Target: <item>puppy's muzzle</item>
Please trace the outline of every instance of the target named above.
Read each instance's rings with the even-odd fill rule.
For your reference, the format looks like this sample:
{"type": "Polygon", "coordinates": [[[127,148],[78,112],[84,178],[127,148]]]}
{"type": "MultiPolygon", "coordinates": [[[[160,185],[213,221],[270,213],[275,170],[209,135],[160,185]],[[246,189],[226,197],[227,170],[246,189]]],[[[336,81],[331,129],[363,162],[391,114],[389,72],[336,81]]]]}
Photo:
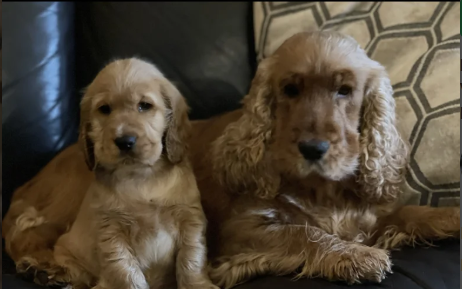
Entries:
{"type": "Polygon", "coordinates": [[[318,161],[326,154],[329,149],[330,145],[329,142],[320,140],[313,139],[313,140],[306,141],[302,141],[298,143],[298,147],[300,152],[306,160],[313,162],[318,161]]]}
{"type": "Polygon", "coordinates": [[[136,139],[138,139],[134,136],[132,136],[124,135],[124,136],[116,138],[114,141],[114,142],[121,152],[127,152],[131,151],[134,147],[136,143],[136,139]]]}

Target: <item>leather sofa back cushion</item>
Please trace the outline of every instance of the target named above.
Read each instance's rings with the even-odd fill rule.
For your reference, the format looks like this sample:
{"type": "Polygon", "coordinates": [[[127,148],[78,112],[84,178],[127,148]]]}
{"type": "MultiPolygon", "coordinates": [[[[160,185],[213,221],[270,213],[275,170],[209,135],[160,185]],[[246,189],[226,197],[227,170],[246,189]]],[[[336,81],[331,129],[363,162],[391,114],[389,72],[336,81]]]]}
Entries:
{"type": "Polygon", "coordinates": [[[8,2],[3,5],[2,17],[5,22],[5,62],[2,66],[2,91],[3,163],[3,213],[7,208],[13,190],[31,178],[62,149],[77,140],[78,132],[80,91],[88,85],[102,67],[114,58],[139,56],[157,64],[167,77],[173,80],[188,100],[192,118],[204,118],[238,107],[240,100],[248,90],[255,66],[255,56],[252,20],[252,3],[215,3],[209,2],[193,3],[159,2],[102,2],[98,3],[66,2],[8,2]]]}
{"type": "Polygon", "coordinates": [[[5,214],[13,190],[36,174],[58,151],[77,139],[79,98],[74,86],[74,57],[73,2],[4,2],[2,6],[2,19],[5,23],[4,31],[5,41],[5,62],[2,61],[2,122],[3,190],[2,194],[3,212],[5,214]]]}
{"type": "Polygon", "coordinates": [[[115,57],[125,57],[138,56],[154,62],[166,76],[174,82],[186,98],[191,109],[190,115],[193,119],[206,118],[219,113],[237,108],[240,100],[248,91],[255,63],[255,56],[252,21],[252,4],[243,2],[214,3],[210,2],[193,3],[143,2],[132,3],[126,2],[107,2],[91,3],[76,3],[77,81],[77,87],[85,87],[103,66],[115,57]]]}

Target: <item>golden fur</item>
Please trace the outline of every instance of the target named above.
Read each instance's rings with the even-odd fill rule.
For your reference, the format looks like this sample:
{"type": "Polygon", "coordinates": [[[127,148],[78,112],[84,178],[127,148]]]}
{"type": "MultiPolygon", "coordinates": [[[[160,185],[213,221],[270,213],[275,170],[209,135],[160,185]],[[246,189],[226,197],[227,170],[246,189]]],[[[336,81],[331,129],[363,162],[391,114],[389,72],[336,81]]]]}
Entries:
{"type": "MultiPolygon", "coordinates": [[[[208,232],[209,255],[213,260],[210,267],[211,280],[225,289],[259,275],[282,275],[295,273],[297,277],[321,277],[355,283],[367,280],[380,282],[392,268],[388,250],[407,244],[427,243],[431,240],[458,236],[460,231],[460,208],[436,208],[399,205],[398,199],[407,161],[407,147],[396,128],[395,104],[389,79],[383,67],[370,59],[354,40],[336,32],[299,33],[290,38],[270,57],[261,62],[249,93],[244,99],[243,109],[193,123],[190,146],[192,163],[201,195],[203,208],[209,221],[208,232]],[[297,143],[315,138],[329,141],[330,148],[324,157],[317,163],[307,162],[297,149],[297,143]],[[340,95],[339,91],[344,85],[352,89],[348,95],[340,95]]],[[[63,229],[75,219],[74,207],[80,204],[93,177],[83,170],[83,159],[74,145],[59,155],[34,178],[15,193],[12,206],[4,220],[3,234],[6,238],[8,253],[15,259],[20,272],[27,273],[21,266],[21,259],[28,257],[37,261],[47,259],[41,253],[50,249],[63,229]],[[34,210],[26,229],[18,229],[19,217],[34,210]],[[49,196],[47,205],[37,194],[49,196]],[[75,187],[62,186],[67,182],[74,182],[75,187]],[[45,235],[47,229],[54,234],[45,235]],[[55,224],[52,229],[46,224],[55,224]]]]}
{"type": "Polygon", "coordinates": [[[434,239],[458,236],[460,229],[460,208],[437,208],[410,206],[401,207],[399,203],[399,187],[403,181],[407,160],[407,146],[396,129],[395,104],[389,79],[384,68],[378,63],[370,59],[353,39],[335,32],[298,33],[284,42],[273,55],[261,62],[242,110],[194,124],[192,150],[194,168],[207,217],[210,221],[208,237],[210,256],[213,260],[210,273],[213,281],[225,289],[261,274],[282,275],[296,273],[298,277],[321,277],[355,283],[365,280],[380,282],[391,269],[392,264],[387,250],[407,244],[427,243],[434,239]],[[321,139],[330,142],[330,148],[319,162],[308,162],[298,150],[297,142],[321,139]],[[350,87],[352,91],[345,96],[338,95],[342,86],[350,87]],[[206,159],[209,149],[213,153],[206,159]]]}
{"type": "MultiPolygon", "coordinates": [[[[151,64],[132,58],[112,62],[101,71],[86,91],[81,103],[81,117],[79,145],[84,153],[87,166],[94,171],[96,177],[90,186],[71,228],[58,239],[54,247],[53,255],[44,260],[26,256],[18,261],[19,268],[33,274],[36,282],[43,285],[60,285],[71,283],[74,288],[131,288],[135,289],[150,288],[215,288],[207,277],[205,235],[206,219],[201,207],[199,191],[187,155],[187,145],[191,130],[187,114],[187,105],[177,89],[151,64]],[[115,143],[115,139],[127,135],[136,137],[136,144],[127,152],[121,151],[115,143]]],[[[35,221],[27,225],[30,229],[47,223],[44,216],[37,217],[36,207],[29,207],[27,211],[35,221]]],[[[9,251],[13,253],[14,243],[9,243],[9,251]]],[[[20,235],[23,227],[14,229],[20,235]]],[[[24,214],[16,219],[25,219],[24,214]]]]}

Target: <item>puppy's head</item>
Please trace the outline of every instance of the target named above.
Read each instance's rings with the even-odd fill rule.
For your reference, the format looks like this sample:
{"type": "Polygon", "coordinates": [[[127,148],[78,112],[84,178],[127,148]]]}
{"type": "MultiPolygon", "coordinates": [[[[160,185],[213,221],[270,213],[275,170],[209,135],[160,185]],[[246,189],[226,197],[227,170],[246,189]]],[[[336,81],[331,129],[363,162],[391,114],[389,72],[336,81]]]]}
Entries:
{"type": "Polygon", "coordinates": [[[114,61],[102,69],[87,89],[81,103],[80,143],[85,155],[88,166],[92,171],[97,165],[112,170],[127,166],[142,167],[152,167],[163,153],[168,161],[174,164],[181,162],[185,155],[187,140],[189,133],[188,108],[180,93],[162,74],[154,65],[135,58],[114,61]]]}
{"type": "Polygon", "coordinates": [[[396,185],[401,181],[406,160],[406,148],[395,127],[395,104],[389,79],[383,67],[369,58],[353,38],[334,32],[312,32],[296,34],[284,42],[274,54],[261,62],[249,93],[244,100],[244,114],[238,122],[228,127],[224,134],[218,141],[217,156],[219,160],[216,165],[221,179],[229,185],[239,185],[240,189],[246,187],[264,197],[274,197],[279,188],[279,179],[282,174],[301,179],[313,173],[334,181],[353,175],[359,170],[364,191],[371,196],[396,195],[396,185]],[[362,109],[362,128],[360,123],[362,109]]]}

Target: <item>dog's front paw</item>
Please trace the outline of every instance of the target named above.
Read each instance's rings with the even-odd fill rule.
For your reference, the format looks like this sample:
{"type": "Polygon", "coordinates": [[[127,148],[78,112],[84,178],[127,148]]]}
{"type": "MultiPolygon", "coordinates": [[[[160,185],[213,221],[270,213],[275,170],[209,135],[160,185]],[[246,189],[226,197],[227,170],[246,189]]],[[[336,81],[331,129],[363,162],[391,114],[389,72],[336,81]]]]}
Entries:
{"type": "MultiPolygon", "coordinates": [[[[441,215],[439,219],[440,223],[436,224],[435,227],[441,227],[442,231],[446,233],[449,238],[460,238],[460,207],[447,207],[445,208],[441,208],[441,215]]],[[[444,237],[444,233],[441,233],[443,239],[444,237]]]]}
{"type": "Polygon", "coordinates": [[[386,277],[387,273],[392,273],[391,269],[392,265],[388,252],[386,250],[359,245],[355,245],[355,247],[340,255],[338,260],[331,259],[330,261],[334,262],[332,276],[328,276],[332,279],[341,280],[345,281],[349,284],[360,283],[365,280],[379,283],[386,277]]]}
{"type": "MultiPolygon", "coordinates": [[[[252,260],[252,257],[247,254],[238,254],[240,255],[228,256],[222,256],[213,260],[208,267],[208,273],[210,278],[213,283],[219,286],[219,288],[229,289],[241,284],[258,275],[262,270],[257,268],[256,266],[240,266],[246,263],[247,260],[252,260]]],[[[271,272],[267,270],[266,274],[271,274],[271,272]]],[[[272,262],[269,259],[268,262],[272,262]]]]}
{"type": "Polygon", "coordinates": [[[177,288],[181,289],[221,289],[218,286],[214,285],[211,283],[207,284],[206,284],[195,286],[195,285],[179,287],[177,288]]]}
{"type": "Polygon", "coordinates": [[[210,263],[208,268],[210,279],[216,284],[221,288],[230,288],[237,284],[238,281],[232,273],[234,272],[233,269],[232,259],[228,256],[224,256],[217,259],[210,263]]]}
{"type": "Polygon", "coordinates": [[[201,281],[200,281],[193,284],[181,285],[177,288],[179,289],[220,289],[219,287],[213,284],[212,283],[212,282],[206,279],[201,281]]]}
{"type": "Polygon", "coordinates": [[[54,263],[50,262],[37,262],[34,258],[24,257],[17,262],[16,267],[17,274],[22,278],[31,281],[39,285],[51,287],[66,288],[68,287],[70,281],[69,276],[66,269],[54,263]]]}

